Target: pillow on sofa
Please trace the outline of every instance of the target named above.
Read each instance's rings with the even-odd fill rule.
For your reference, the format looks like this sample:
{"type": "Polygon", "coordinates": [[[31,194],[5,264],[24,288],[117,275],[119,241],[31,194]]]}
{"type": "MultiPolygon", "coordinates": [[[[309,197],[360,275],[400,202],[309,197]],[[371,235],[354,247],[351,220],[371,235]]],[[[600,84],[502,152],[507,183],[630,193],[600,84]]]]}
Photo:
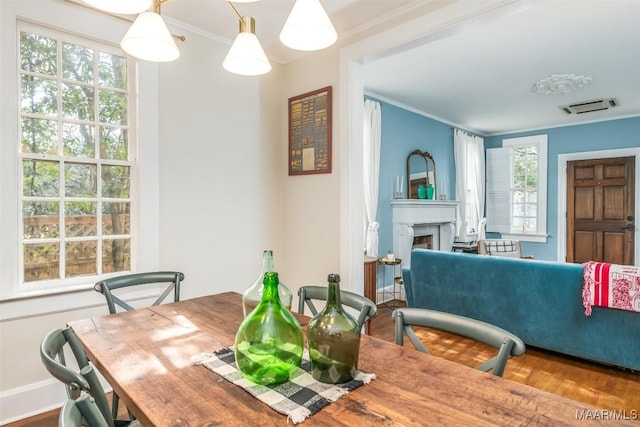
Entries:
{"type": "Polygon", "coordinates": [[[520,255],[518,246],[516,242],[512,240],[499,240],[495,241],[486,241],[486,250],[489,255],[503,255],[507,256],[512,255],[519,257],[520,255]]]}

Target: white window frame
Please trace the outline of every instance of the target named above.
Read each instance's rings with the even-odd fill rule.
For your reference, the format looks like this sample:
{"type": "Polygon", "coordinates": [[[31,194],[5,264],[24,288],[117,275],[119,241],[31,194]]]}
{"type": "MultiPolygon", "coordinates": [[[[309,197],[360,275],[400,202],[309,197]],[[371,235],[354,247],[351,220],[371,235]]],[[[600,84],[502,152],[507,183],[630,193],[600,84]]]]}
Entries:
{"type": "Polygon", "coordinates": [[[504,139],[500,148],[487,149],[487,164],[486,168],[487,182],[487,232],[498,232],[506,239],[545,243],[547,239],[547,191],[548,135],[543,134],[524,137],[504,139]],[[537,233],[511,233],[512,208],[513,161],[514,163],[513,147],[536,146],[538,150],[537,203],[537,233]]]}
{"type": "MultiPolygon", "coordinates": [[[[47,290],[66,290],[90,282],[94,283],[105,277],[127,273],[136,269],[136,256],[133,250],[135,246],[137,205],[133,190],[137,187],[137,168],[135,127],[135,70],[134,61],[127,57],[127,114],[128,122],[125,126],[128,133],[128,160],[124,161],[108,160],[97,158],[85,159],[54,155],[25,154],[20,151],[20,135],[16,135],[16,145],[18,153],[18,187],[22,189],[21,163],[25,160],[32,159],[51,160],[60,164],[69,163],[97,165],[106,164],[129,167],[130,193],[127,201],[130,205],[130,234],[122,237],[129,238],[131,251],[130,270],[107,274],[97,274],[28,282],[24,282],[24,233],[22,211],[22,202],[31,199],[23,197],[18,191],[19,244],[18,251],[19,264],[18,281],[18,293],[47,290]]],[[[120,49],[107,44],[55,30],[40,25],[19,21],[17,25],[17,35],[18,41],[21,32],[26,32],[55,39],[60,43],[65,42],[126,58],[126,54],[120,49]]],[[[65,255],[65,243],[86,240],[74,238],[67,240],[63,229],[64,225],[61,220],[60,229],[60,247],[61,273],[64,273],[65,255]]],[[[98,182],[98,194],[94,198],[99,210],[103,200],[109,202],[109,198],[103,198],[100,194],[100,182],[98,182]]],[[[104,237],[99,229],[96,234],[90,240],[102,241],[109,240],[110,236],[104,237]]],[[[20,56],[20,48],[18,48],[17,61],[18,82],[23,73],[19,66],[20,56]]],[[[99,270],[101,267],[101,250],[102,244],[98,243],[97,261],[99,270]]],[[[59,180],[59,187],[64,189],[64,177],[61,170],[59,180]]],[[[60,203],[60,209],[64,208],[64,197],[53,200],[60,203]]],[[[96,126],[96,140],[99,136],[99,130],[100,126],[96,126]]],[[[18,91],[16,100],[20,103],[20,91],[18,91]]],[[[94,124],[98,125],[97,110],[94,124]]],[[[22,115],[18,106],[19,121],[22,115]]],[[[96,218],[100,219],[101,215],[98,211],[96,218]]],[[[58,83],[63,82],[58,75],[58,83]]],[[[101,220],[96,225],[101,228],[101,220]]],[[[96,96],[98,96],[98,91],[96,86],[96,96]]],[[[57,54],[60,55],[60,47],[57,54]]],[[[59,134],[58,139],[63,137],[59,134]]]]}
{"type": "MultiPolygon", "coordinates": [[[[104,298],[93,290],[93,282],[88,280],[66,288],[19,290],[19,273],[20,267],[17,250],[21,236],[19,232],[18,179],[20,173],[17,169],[18,105],[17,57],[19,44],[17,26],[20,20],[78,35],[117,47],[123,34],[127,31],[130,24],[66,2],[21,2],[2,2],[0,17],[0,91],[2,95],[0,105],[0,205],[0,322],[100,306],[104,305],[104,298]]],[[[159,212],[159,140],[160,80],[158,64],[129,58],[131,66],[135,68],[137,91],[134,96],[137,108],[129,112],[135,115],[138,126],[130,125],[137,130],[135,155],[138,160],[137,187],[132,186],[132,198],[138,202],[135,224],[137,243],[132,252],[136,257],[137,271],[151,271],[160,269],[159,212]]]]}

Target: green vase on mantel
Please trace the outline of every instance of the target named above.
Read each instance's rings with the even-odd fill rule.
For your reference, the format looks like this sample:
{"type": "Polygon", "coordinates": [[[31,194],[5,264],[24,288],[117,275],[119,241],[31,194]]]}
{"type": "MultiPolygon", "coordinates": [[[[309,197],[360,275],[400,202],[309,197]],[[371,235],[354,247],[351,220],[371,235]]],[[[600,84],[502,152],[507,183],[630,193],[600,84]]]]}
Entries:
{"type": "MultiPolygon", "coordinates": [[[[263,282],[266,273],[275,271],[273,250],[264,250],[263,253],[262,270],[259,276],[253,284],[243,293],[242,298],[243,313],[245,317],[256,307],[261,300],[263,292],[263,282]]],[[[281,281],[279,284],[278,290],[281,303],[289,310],[291,309],[293,294],[281,281]]]]}
{"type": "Polygon", "coordinates": [[[434,188],[432,184],[428,184],[426,188],[426,198],[429,200],[433,200],[434,198],[434,188]]]}
{"type": "Polygon", "coordinates": [[[340,275],[331,273],[328,277],[328,293],[325,307],[308,323],[307,332],[312,377],[320,382],[336,384],[343,383],[352,379],[356,374],[359,355],[360,340],[361,332],[357,321],[342,308],[340,293],[340,275]]]}
{"type": "Polygon", "coordinates": [[[246,378],[255,383],[263,385],[279,384],[288,381],[291,375],[301,364],[303,349],[303,336],[301,326],[293,315],[281,303],[278,291],[279,281],[277,272],[267,272],[264,279],[262,297],[256,308],[248,314],[238,329],[235,340],[235,357],[237,366],[246,378]]]}
{"type": "Polygon", "coordinates": [[[426,199],[427,195],[427,191],[426,187],[422,184],[420,184],[417,189],[418,198],[421,199],[426,199]]]}

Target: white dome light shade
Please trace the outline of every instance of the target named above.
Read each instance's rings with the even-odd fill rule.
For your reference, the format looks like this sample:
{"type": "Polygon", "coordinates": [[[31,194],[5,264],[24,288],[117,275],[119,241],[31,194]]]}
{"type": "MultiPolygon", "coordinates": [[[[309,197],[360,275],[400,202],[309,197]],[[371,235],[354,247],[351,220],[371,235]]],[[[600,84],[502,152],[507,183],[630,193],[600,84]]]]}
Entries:
{"type": "Polygon", "coordinates": [[[223,67],[228,71],[239,75],[254,76],[265,74],[269,72],[272,68],[267,57],[256,36],[250,32],[240,32],[237,36],[223,63],[223,67]]]}
{"type": "Polygon", "coordinates": [[[283,44],[293,49],[304,51],[308,51],[319,50],[331,46],[337,39],[337,33],[326,12],[318,0],[297,0],[280,34],[280,39],[283,44]]]}
{"type": "Polygon", "coordinates": [[[153,0],[83,0],[83,2],[95,8],[112,13],[123,14],[137,14],[149,10],[153,4],[153,0]]]}
{"type": "Polygon", "coordinates": [[[167,62],[175,60],[181,55],[163,19],[159,14],[152,12],[144,12],[139,15],[124,37],[121,42],[121,46],[124,51],[133,56],[140,59],[155,62],[167,62]]]}

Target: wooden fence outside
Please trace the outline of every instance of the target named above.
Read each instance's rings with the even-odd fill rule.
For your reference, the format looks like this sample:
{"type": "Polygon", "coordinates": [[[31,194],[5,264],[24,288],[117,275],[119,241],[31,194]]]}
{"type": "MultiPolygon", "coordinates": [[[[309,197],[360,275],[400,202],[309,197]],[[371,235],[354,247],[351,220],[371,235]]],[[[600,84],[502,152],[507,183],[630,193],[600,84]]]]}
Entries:
{"type": "MultiPolygon", "coordinates": [[[[28,282],[60,278],[60,244],[41,244],[36,243],[24,246],[24,281],[28,282]]],[[[65,277],[72,277],[97,274],[98,270],[97,259],[97,239],[88,241],[68,242],[65,271],[65,277]]],[[[118,271],[129,271],[131,267],[131,252],[130,237],[119,239],[103,239],[102,258],[102,273],[106,273],[118,271]]],[[[24,219],[25,238],[41,237],[54,238],[59,236],[59,216],[32,216],[24,219]]],[[[96,236],[98,223],[96,216],[67,216],[65,220],[65,227],[67,236],[77,237],[96,236]]],[[[128,214],[119,214],[116,218],[120,228],[124,229],[124,233],[117,234],[130,234],[130,219],[128,214]]],[[[113,235],[113,228],[111,215],[103,215],[102,223],[103,235],[113,235]]]]}

